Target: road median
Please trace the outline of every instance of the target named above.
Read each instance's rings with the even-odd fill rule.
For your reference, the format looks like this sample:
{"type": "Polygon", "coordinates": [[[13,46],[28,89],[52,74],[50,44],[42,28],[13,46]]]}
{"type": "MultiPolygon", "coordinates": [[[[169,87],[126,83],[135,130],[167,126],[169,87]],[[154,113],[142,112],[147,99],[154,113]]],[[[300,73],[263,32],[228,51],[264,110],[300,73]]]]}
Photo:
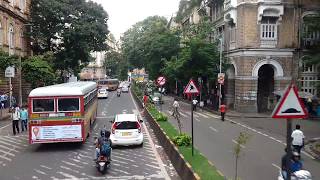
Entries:
{"type": "MultiPolygon", "coordinates": [[[[210,162],[195,148],[194,156],[191,155],[191,146],[181,146],[177,147],[172,140],[175,136],[179,134],[178,132],[170,122],[166,121],[156,121],[156,117],[148,110],[144,112],[144,116],[150,125],[159,141],[164,148],[173,165],[181,178],[182,179],[188,179],[195,180],[204,179],[223,180],[224,178],[210,162]]],[[[132,94],[141,111],[143,107],[141,93],[135,91],[140,90],[136,88],[138,87],[133,87],[132,94]]]]}

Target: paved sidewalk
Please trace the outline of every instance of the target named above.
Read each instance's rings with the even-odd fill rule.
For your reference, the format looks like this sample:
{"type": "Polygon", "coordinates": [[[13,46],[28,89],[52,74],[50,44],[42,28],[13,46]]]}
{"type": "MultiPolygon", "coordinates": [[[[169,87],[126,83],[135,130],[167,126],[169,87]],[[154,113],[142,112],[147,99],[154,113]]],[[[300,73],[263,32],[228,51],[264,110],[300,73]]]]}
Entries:
{"type": "Polygon", "coordinates": [[[6,109],[0,109],[0,121],[8,120],[10,117],[9,108],[4,108],[6,109]]]}

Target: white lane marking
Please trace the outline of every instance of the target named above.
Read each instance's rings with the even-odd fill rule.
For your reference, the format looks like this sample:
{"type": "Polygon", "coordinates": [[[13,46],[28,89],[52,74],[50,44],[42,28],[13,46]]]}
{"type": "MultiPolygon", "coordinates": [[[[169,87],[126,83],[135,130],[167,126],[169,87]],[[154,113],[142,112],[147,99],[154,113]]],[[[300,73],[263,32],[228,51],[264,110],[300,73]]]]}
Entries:
{"type": "MultiPolygon", "coordinates": [[[[236,140],[232,139],[232,142],[236,144],[238,144],[238,142],[236,140]]],[[[243,145],[240,145],[242,149],[243,148],[247,148],[243,145]]]]}
{"type": "Polygon", "coordinates": [[[217,132],[219,131],[211,126],[208,128],[216,132],[217,132]]]}
{"type": "Polygon", "coordinates": [[[40,170],[36,169],[33,170],[38,173],[44,175],[48,175],[46,173],[40,170]]]}
{"type": "Polygon", "coordinates": [[[198,122],[200,122],[200,120],[196,118],[194,119],[198,122]]]}
{"type": "Polygon", "coordinates": [[[311,155],[308,153],[304,151],[301,151],[303,154],[307,156],[313,160],[315,160],[315,158],[311,155]]]}
{"type": "Polygon", "coordinates": [[[50,170],[51,170],[53,169],[44,165],[40,165],[40,167],[50,170]]]}
{"type": "MultiPolygon", "coordinates": [[[[166,180],[170,180],[171,179],[166,170],[164,166],[163,166],[164,164],[157,151],[155,147],[155,146],[154,142],[153,142],[150,134],[146,127],[145,123],[142,123],[143,127],[147,130],[145,131],[147,135],[147,137],[149,140],[149,142],[154,152],[156,158],[159,164],[161,171],[163,175],[166,180]]],[[[132,94],[130,93],[131,98],[137,110],[138,110],[138,107],[136,103],[133,98],[132,94]]]]}
{"type": "Polygon", "coordinates": [[[0,140],[5,141],[9,143],[11,143],[21,146],[29,146],[27,145],[22,143],[16,142],[15,143],[15,139],[11,140],[13,139],[9,140],[11,139],[5,139],[8,138],[8,136],[6,136],[6,138],[2,137],[0,137],[0,140]]]}
{"type": "Polygon", "coordinates": [[[11,125],[11,123],[8,124],[2,127],[0,127],[0,130],[5,128],[11,125]]]}
{"type": "Polygon", "coordinates": [[[8,161],[12,161],[12,159],[7,157],[6,158],[6,154],[2,155],[0,155],[0,160],[1,158],[7,160],[8,161]]]}
{"type": "Polygon", "coordinates": [[[189,116],[183,113],[184,112],[179,112],[182,116],[187,117],[189,116]]]}
{"type": "Polygon", "coordinates": [[[201,116],[205,118],[209,118],[209,116],[204,115],[206,114],[195,112],[196,114],[201,116]]]}
{"type": "Polygon", "coordinates": [[[20,152],[12,148],[5,146],[4,146],[0,144],[0,148],[6,149],[10,151],[18,152],[20,152]]]}
{"type": "Polygon", "coordinates": [[[272,166],[273,166],[279,170],[281,170],[281,168],[277,165],[273,163],[272,162],[272,166]]]}
{"type": "Polygon", "coordinates": [[[220,119],[222,117],[219,116],[207,113],[205,113],[206,115],[216,119],[220,119]]]}
{"type": "Polygon", "coordinates": [[[21,149],[22,147],[14,145],[4,141],[0,141],[0,143],[4,144],[8,146],[11,146],[16,149],[21,149]]]}

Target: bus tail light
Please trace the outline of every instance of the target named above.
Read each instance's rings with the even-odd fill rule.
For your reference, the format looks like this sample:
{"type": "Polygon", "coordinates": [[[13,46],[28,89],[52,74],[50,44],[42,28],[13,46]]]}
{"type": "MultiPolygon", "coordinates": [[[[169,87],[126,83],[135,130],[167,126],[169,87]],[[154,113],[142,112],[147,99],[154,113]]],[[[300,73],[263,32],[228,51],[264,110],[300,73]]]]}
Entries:
{"type": "Polygon", "coordinates": [[[31,119],[30,124],[41,124],[41,120],[32,120],[31,119]]]}
{"type": "Polygon", "coordinates": [[[72,119],[72,122],[77,122],[75,123],[82,122],[82,119],[76,118],[77,119],[72,119]]]}

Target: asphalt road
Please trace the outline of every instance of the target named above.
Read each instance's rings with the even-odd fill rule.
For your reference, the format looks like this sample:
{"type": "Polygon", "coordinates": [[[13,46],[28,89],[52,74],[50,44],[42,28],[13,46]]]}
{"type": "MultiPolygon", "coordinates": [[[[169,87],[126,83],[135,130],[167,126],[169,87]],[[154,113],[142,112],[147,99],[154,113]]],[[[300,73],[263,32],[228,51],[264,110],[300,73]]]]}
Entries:
{"type": "Polygon", "coordinates": [[[84,144],[74,143],[39,144],[33,145],[29,145],[27,140],[28,138],[26,132],[13,136],[10,121],[1,123],[0,132],[0,180],[23,180],[42,179],[46,180],[69,179],[157,179],[171,179],[174,173],[168,173],[164,164],[156,149],[150,133],[146,130],[146,126],[143,124],[144,142],[143,147],[126,147],[113,149],[112,154],[112,162],[111,167],[106,174],[102,175],[97,171],[93,160],[94,154],[94,147],[93,142],[94,136],[97,136],[104,124],[110,129],[111,124],[109,121],[113,119],[115,114],[120,113],[137,113],[132,97],[129,93],[122,94],[121,97],[117,97],[114,92],[109,92],[109,99],[103,99],[99,100],[98,111],[98,116],[90,137],[84,144]]]}
{"type": "MultiPolygon", "coordinates": [[[[267,128],[259,128],[259,123],[254,121],[254,127],[236,118],[226,118],[226,121],[222,122],[220,116],[198,109],[194,114],[194,136],[195,146],[229,179],[234,178],[235,172],[235,159],[233,150],[240,132],[245,132],[251,136],[248,143],[243,146],[243,150],[240,156],[238,170],[239,177],[244,180],[266,180],[277,179],[281,162],[281,158],[284,153],[285,143],[286,142],[284,134],[278,130],[275,131],[267,128]]],[[[180,101],[181,119],[183,126],[183,131],[191,134],[191,105],[180,101]]],[[[302,157],[304,168],[310,171],[315,179],[320,179],[320,163],[308,156],[308,154],[304,152],[302,157]]],[[[177,127],[177,121],[170,116],[170,107],[173,102],[173,98],[165,96],[164,99],[164,103],[162,106],[162,111],[169,115],[169,121],[177,127]]],[[[276,121],[272,123],[276,126],[276,121]]]]}

